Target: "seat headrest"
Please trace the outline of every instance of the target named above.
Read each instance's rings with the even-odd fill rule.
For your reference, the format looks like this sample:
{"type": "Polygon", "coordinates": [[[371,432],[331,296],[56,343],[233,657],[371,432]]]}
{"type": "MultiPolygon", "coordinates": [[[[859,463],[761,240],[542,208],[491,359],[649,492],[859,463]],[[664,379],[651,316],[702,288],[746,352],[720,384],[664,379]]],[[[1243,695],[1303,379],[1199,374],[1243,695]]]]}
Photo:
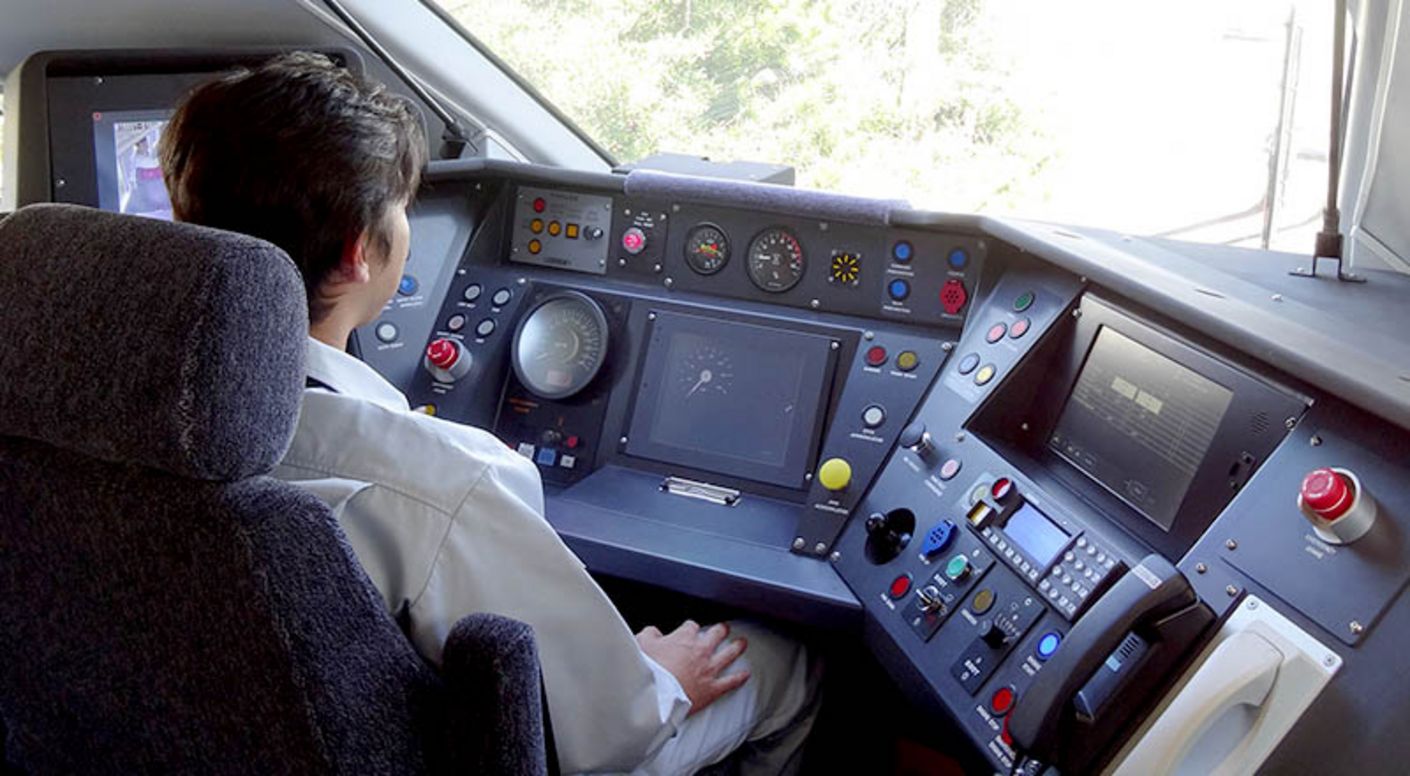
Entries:
{"type": "Polygon", "coordinates": [[[191,225],[109,213],[71,205],[36,205],[20,209],[0,223],[0,435],[29,438],[113,462],[138,464],[205,480],[234,480],[269,471],[284,454],[292,436],[301,397],[308,328],[306,296],[299,271],[281,249],[252,237],[191,225]]]}

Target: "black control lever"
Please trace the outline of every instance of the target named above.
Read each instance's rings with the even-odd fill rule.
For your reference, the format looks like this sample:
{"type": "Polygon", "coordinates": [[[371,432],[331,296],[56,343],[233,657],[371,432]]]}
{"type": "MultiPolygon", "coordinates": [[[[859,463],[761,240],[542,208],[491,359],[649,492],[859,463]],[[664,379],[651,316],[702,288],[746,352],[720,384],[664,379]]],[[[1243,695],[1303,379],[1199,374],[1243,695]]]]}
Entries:
{"type": "Polygon", "coordinates": [[[1075,695],[1128,634],[1143,621],[1157,620],[1194,604],[1198,600],[1189,582],[1178,569],[1163,557],[1151,553],[1118,581],[1071,629],[1058,652],[1049,660],[1013,711],[1009,721],[1009,732],[1017,749],[1036,759],[1052,762],[1059,761],[1064,723],[1075,695]]]}

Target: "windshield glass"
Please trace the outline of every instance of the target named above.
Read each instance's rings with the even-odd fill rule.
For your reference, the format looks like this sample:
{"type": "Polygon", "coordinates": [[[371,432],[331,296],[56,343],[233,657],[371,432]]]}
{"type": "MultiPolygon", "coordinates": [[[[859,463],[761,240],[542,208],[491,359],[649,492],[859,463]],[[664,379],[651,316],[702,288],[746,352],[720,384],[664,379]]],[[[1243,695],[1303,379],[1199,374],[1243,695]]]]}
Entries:
{"type": "Polygon", "coordinates": [[[906,198],[916,207],[1100,226],[1135,234],[1309,251],[1325,197],[1332,4],[1323,0],[1189,0],[1177,3],[1083,0],[1056,3],[1039,0],[434,0],[623,163],[659,152],[689,153],[717,160],[783,163],[796,168],[798,185],[869,196],[906,198]]]}

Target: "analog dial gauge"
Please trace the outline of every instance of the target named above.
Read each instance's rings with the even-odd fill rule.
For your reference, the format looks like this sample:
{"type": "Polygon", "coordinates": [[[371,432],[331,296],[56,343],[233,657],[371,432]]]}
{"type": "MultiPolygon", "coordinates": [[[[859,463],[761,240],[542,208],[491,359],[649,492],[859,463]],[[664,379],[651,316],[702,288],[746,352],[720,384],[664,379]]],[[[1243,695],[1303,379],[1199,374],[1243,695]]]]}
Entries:
{"type": "Polygon", "coordinates": [[[684,248],[685,258],[691,269],[702,275],[711,275],[717,273],[728,263],[730,256],[730,248],[728,237],[720,227],[709,223],[702,223],[693,227],[687,236],[684,248]]]}
{"type": "Polygon", "coordinates": [[[605,315],[595,301],[580,293],[566,292],[542,301],[523,318],[516,329],[513,346],[512,366],[521,383],[535,395],[547,399],[567,398],[583,390],[599,372],[606,358],[608,342],[608,327],[605,315]]]}
{"type": "Polygon", "coordinates": [[[781,293],[793,288],[802,278],[806,267],[803,249],[797,237],[790,231],[781,227],[774,227],[761,232],[750,243],[748,254],[748,269],[751,280],[760,288],[770,293],[781,293]]]}

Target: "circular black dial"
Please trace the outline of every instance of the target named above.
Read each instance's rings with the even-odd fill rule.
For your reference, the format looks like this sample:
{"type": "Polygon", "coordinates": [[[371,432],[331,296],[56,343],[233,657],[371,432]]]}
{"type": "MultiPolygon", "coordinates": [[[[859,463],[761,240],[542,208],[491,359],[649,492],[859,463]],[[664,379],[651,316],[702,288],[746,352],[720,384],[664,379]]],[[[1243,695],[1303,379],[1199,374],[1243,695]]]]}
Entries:
{"type": "Polygon", "coordinates": [[[703,400],[709,397],[724,397],[730,395],[734,376],[734,365],[729,353],[713,344],[704,343],[688,351],[675,370],[676,396],[683,401],[703,400]]]}
{"type": "Polygon", "coordinates": [[[782,227],[774,227],[761,232],[751,241],[748,252],[748,271],[751,279],[759,288],[772,293],[780,293],[791,289],[802,279],[806,265],[804,253],[800,242],[792,232],[782,227]]]}
{"type": "Polygon", "coordinates": [[[608,343],[608,327],[605,315],[595,301],[580,293],[565,292],[542,301],[521,320],[515,332],[512,354],[512,366],[520,382],[532,393],[547,400],[567,398],[583,390],[599,372],[605,360],[608,343]]]}
{"type": "Polygon", "coordinates": [[[710,223],[701,223],[692,228],[687,235],[684,247],[685,259],[692,270],[703,275],[715,274],[726,265],[730,257],[730,247],[727,235],[720,227],[710,223]]]}

